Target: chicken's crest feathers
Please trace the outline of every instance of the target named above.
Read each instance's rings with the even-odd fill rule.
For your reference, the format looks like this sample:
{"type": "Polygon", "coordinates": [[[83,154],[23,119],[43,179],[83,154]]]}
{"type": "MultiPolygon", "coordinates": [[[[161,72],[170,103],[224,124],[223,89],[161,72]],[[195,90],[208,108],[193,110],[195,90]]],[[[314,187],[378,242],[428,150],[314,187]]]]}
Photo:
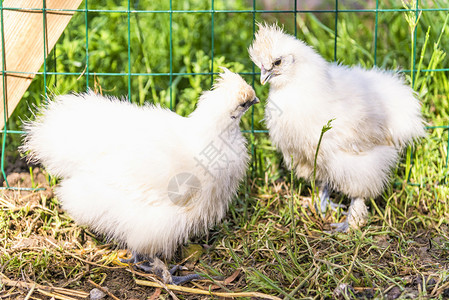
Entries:
{"type": "MultiPolygon", "coordinates": [[[[245,102],[249,100],[252,100],[256,97],[255,92],[253,89],[239,74],[235,73],[224,67],[220,67],[223,71],[216,80],[213,87],[212,92],[217,91],[226,90],[226,93],[230,96],[229,99],[235,99],[240,102],[245,102]]],[[[204,93],[205,95],[211,93],[208,91],[204,93]]]]}
{"type": "Polygon", "coordinates": [[[255,34],[255,38],[252,44],[248,49],[251,60],[260,68],[270,69],[273,62],[275,60],[287,52],[293,52],[300,41],[285,32],[283,28],[279,27],[276,23],[272,24],[262,23],[264,24],[259,23],[258,26],[259,30],[255,34]]]}
{"type": "Polygon", "coordinates": [[[189,117],[197,118],[198,120],[215,119],[214,123],[220,127],[226,128],[232,120],[240,120],[240,118],[247,109],[252,105],[258,102],[255,92],[251,86],[238,74],[232,72],[226,68],[222,68],[223,71],[216,79],[212,89],[208,91],[203,92],[198,102],[197,108],[189,117]]]}
{"type": "Polygon", "coordinates": [[[229,69],[223,66],[219,66],[219,68],[223,70],[223,73],[232,73],[229,69]]]}
{"type": "Polygon", "coordinates": [[[237,74],[232,72],[228,69],[225,67],[220,67],[223,71],[216,80],[214,84],[213,89],[217,89],[223,87],[227,88],[233,86],[237,87],[241,85],[242,84],[246,84],[246,83],[241,76],[237,74]]]}

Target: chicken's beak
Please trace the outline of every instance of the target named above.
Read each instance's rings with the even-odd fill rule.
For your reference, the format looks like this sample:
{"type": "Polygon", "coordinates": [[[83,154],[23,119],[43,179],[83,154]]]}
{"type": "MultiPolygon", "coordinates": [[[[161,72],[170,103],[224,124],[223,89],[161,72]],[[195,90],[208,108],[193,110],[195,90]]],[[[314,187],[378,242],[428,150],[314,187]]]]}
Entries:
{"type": "Polygon", "coordinates": [[[259,103],[260,103],[260,100],[256,97],[249,103],[252,105],[259,103]]]}
{"type": "Polygon", "coordinates": [[[269,71],[265,70],[262,66],[261,70],[261,74],[260,79],[261,84],[264,85],[269,81],[273,74],[273,70],[269,71]]]}

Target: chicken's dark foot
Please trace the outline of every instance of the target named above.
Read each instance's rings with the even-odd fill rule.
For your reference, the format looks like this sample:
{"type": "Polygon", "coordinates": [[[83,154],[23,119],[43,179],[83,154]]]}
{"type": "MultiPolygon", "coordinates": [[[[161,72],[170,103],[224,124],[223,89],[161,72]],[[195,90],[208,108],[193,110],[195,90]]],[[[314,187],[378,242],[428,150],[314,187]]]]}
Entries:
{"type": "Polygon", "coordinates": [[[197,274],[189,274],[182,276],[175,276],[176,271],[181,270],[186,268],[179,265],[175,265],[169,271],[172,277],[172,280],[173,284],[178,285],[179,285],[195,280],[204,279],[203,277],[197,274]]]}
{"type": "Polygon", "coordinates": [[[183,276],[174,276],[173,274],[178,270],[182,269],[182,266],[177,265],[168,270],[167,266],[157,257],[145,257],[144,255],[133,253],[132,257],[128,259],[120,259],[121,262],[135,265],[138,268],[144,271],[144,272],[154,274],[161,278],[165,283],[180,285],[184,283],[189,282],[193,280],[202,279],[201,275],[195,274],[190,274],[183,276]]]}
{"type": "Polygon", "coordinates": [[[147,257],[143,255],[137,253],[133,253],[132,257],[128,259],[120,259],[121,262],[131,264],[147,273],[154,274],[162,279],[164,283],[172,283],[172,277],[166,266],[159,258],[155,257],[147,257]]]}
{"type": "Polygon", "coordinates": [[[330,191],[328,186],[326,185],[322,185],[319,192],[319,196],[320,200],[319,206],[318,208],[318,203],[315,203],[316,210],[321,212],[322,216],[324,216],[328,208],[328,207],[334,211],[336,211],[340,208],[346,208],[346,206],[342,204],[338,204],[331,201],[330,198],[330,191]]]}
{"type": "Polygon", "coordinates": [[[342,233],[348,232],[349,228],[349,224],[347,220],[348,220],[346,217],[345,221],[338,223],[332,223],[330,224],[333,229],[334,232],[344,232],[342,233]]]}
{"type": "Polygon", "coordinates": [[[349,207],[346,219],[342,222],[338,223],[332,223],[331,226],[334,227],[334,231],[341,232],[348,232],[349,228],[353,228],[357,229],[366,224],[368,213],[368,211],[363,198],[353,198],[349,207]]]}

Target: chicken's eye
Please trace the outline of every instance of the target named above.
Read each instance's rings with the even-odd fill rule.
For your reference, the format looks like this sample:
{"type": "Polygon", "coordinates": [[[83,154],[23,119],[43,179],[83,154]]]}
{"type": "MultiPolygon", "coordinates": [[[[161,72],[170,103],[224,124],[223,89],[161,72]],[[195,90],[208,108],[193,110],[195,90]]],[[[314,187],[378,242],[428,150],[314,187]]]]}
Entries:
{"type": "Polygon", "coordinates": [[[274,64],[275,66],[279,66],[281,63],[281,59],[279,59],[275,61],[274,64]]]}

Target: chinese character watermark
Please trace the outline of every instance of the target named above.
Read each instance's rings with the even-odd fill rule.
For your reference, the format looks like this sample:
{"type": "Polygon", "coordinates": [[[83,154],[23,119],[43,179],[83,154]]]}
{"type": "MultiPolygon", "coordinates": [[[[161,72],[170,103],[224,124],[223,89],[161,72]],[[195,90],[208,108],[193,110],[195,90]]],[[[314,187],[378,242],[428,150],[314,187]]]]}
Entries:
{"type": "Polygon", "coordinates": [[[233,161],[229,157],[222,148],[217,147],[212,140],[199,154],[199,155],[194,157],[195,161],[198,162],[196,166],[200,166],[204,171],[206,173],[215,178],[216,173],[229,168],[233,161]]]}
{"type": "Polygon", "coordinates": [[[199,179],[194,175],[187,172],[177,174],[171,178],[168,184],[167,190],[169,199],[175,204],[179,206],[184,206],[191,205],[193,201],[199,198],[201,191],[201,183],[199,179]]]}
{"type": "Polygon", "coordinates": [[[276,104],[276,102],[271,100],[267,106],[265,108],[265,119],[268,120],[273,118],[274,117],[278,117],[282,115],[283,114],[283,110],[276,104]]]}

